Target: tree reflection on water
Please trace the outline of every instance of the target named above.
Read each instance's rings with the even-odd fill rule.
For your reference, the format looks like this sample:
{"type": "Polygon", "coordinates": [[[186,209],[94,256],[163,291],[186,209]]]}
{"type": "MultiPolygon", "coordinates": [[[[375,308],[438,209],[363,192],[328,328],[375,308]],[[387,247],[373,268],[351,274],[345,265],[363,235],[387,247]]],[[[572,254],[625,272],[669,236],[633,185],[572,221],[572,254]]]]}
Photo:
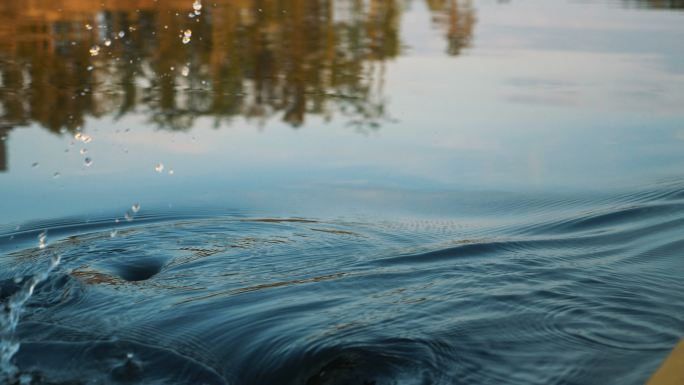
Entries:
{"type": "MultiPolygon", "coordinates": [[[[2,124],[6,127],[36,122],[54,132],[64,128],[72,131],[83,125],[86,116],[124,115],[130,112],[142,113],[161,128],[188,129],[198,116],[212,116],[218,124],[237,115],[262,121],[276,115],[294,127],[302,125],[307,114],[317,114],[329,119],[339,116],[356,125],[374,126],[387,115],[382,87],[384,62],[400,54],[399,28],[402,5],[394,0],[348,1],[308,0],[256,1],[249,0],[225,1],[205,6],[198,17],[189,17],[191,1],[110,1],[101,6],[93,1],[57,1],[3,2],[0,53],[2,124]],[[184,45],[179,34],[186,29],[193,31],[190,43],[184,45]],[[99,55],[92,57],[89,51],[94,44],[100,47],[99,55]],[[113,42],[109,47],[104,44],[107,38],[113,42]]],[[[447,0],[429,0],[429,7],[448,38],[448,51],[455,55],[469,42],[474,22],[473,10],[468,4],[447,0]]]]}

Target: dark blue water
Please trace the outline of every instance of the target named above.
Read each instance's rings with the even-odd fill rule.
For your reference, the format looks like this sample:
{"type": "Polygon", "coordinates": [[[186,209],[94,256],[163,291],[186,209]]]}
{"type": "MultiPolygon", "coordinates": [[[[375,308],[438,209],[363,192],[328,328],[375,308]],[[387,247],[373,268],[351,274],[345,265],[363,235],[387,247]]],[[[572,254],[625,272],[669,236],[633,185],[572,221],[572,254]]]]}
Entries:
{"type": "Polygon", "coordinates": [[[478,208],[481,214],[448,220],[358,221],[312,218],[266,218],[243,212],[140,213],[133,221],[113,225],[113,218],[40,222],[2,231],[2,297],[7,298],[22,286],[13,279],[46,269],[49,255],[61,254],[62,262],[39,287],[25,308],[16,334],[21,343],[15,364],[36,383],[269,384],[642,384],[684,332],[683,262],[684,183],[676,181],[620,192],[556,200],[520,197],[478,208]],[[48,247],[38,249],[36,237],[47,229],[48,247]]]}

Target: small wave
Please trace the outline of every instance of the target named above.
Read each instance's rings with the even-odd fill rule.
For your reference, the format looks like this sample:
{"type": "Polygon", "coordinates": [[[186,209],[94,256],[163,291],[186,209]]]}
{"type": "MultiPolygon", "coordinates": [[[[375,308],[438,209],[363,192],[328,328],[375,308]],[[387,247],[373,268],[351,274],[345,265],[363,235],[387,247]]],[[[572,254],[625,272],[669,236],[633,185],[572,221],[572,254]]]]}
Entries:
{"type": "Polygon", "coordinates": [[[142,213],[111,237],[112,216],[86,222],[75,219],[37,222],[2,234],[15,236],[0,262],[0,299],[6,299],[20,288],[13,278],[32,275],[41,256],[35,234],[48,228],[48,251],[62,256],[60,269],[39,286],[27,306],[17,332],[23,344],[15,363],[37,383],[66,383],[88,377],[110,382],[241,384],[452,384],[455,378],[462,384],[643,383],[670,347],[684,333],[683,266],[680,262],[684,247],[680,232],[684,221],[681,187],[670,185],[592,200],[584,197],[554,201],[550,198],[525,214],[534,199],[519,203],[514,214],[497,221],[489,211],[482,218],[426,219],[407,221],[346,221],[233,213],[142,213]]]}

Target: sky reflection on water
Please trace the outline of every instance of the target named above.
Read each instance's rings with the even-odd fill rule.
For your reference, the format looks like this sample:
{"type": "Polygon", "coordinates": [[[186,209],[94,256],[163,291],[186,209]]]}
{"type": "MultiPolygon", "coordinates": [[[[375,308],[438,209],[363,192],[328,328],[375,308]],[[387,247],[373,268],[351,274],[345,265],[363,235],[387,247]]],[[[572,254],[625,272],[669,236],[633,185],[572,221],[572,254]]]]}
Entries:
{"type": "Polygon", "coordinates": [[[220,207],[317,216],[372,212],[397,215],[453,215],[462,200],[459,192],[543,192],[553,194],[647,184],[660,178],[680,178],[684,157],[684,49],[680,40],[684,27],[680,2],[417,1],[326,2],[293,0],[281,3],[223,2],[204,7],[201,16],[190,18],[191,1],[136,4],[112,1],[91,9],[82,2],[54,1],[21,7],[15,2],[3,3],[0,53],[2,126],[0,207],[6,224],[31,219],[124,211],[134,201],[146,208],[220,207]],[[192,41],[183,45],[180,31],[192,28],[192,41]],[[73,139],[78,130],[92,137],[90,144],[73,139]],[[95,44],[101,48],[97,57],[88,52],[95,44]],[[154,171],[159,162],[165,165],[163,173],[154,171]]]}

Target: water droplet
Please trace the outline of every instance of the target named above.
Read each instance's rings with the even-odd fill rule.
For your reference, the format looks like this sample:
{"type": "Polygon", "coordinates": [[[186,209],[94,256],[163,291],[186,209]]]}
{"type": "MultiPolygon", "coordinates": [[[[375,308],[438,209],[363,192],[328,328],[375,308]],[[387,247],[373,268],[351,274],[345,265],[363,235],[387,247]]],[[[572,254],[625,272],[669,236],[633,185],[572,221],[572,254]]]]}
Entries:
{"type": "Polygon", "coordinates": [[[113,238],[117,236],[118,231],[116,230],[111,230],[110,235],[111,238],[113,238]]]}
{"type": "Polygon", "coordinates": [[[92,71],[94,67],[91,65],[90,65],[87,67],[87,71],[92,71]]]}
{"type": "Polygon", "coordinates": [[[89,51],[91,56],[96,56],[98,55],[100,51],[100,47],[97,45],[95,45],[91,47],[89,51]]]}
{"type": "Polygon", "coordinates": [[[34,162],[31,167],[34,168],[38,167],[39,165],[39,163],[38,162],[34,162]]]}
{"type": "Polygon", "coordinates": [[[123,38],[125,36],[125,32],[124,31],[120,31],[118,34],[119,38],[123,38]]]}
{"type": "Polygon", "coordinates": [[[79,151],[81,155],[83,155],[87,153],[89,151],[85,148],[81,148],[83,149],[79,149],[81,150],[79,151]]]}
{"type": "Polygon", "coordinates": [[[189,43],[192,35],[192,31],[189,29],[187,29],[183,31],[182,38],[182,42],[185,44],[189,43]]]}
{"type": "Polygon", "coordinates": [[[161,173],[164,169],[164,165],[162,163],[158,163],[155,167],[155,171],[159,173],[161,173]]]}
{"type": "Polygon", "coordinates": [[[56,172],[53,174],[53,178],[55,178],[55,179],[60,177],[62,175],[58,172],[56,172]]]}
{"type": "Polygon", "coordinates": [[[88,135],[84,134],[80,133],[82,132],[78,132],[74,135],[74,139],[79,140],[84,143],[89,143],[92,141],[92,137],[88,135]]]}
{"type": "Polygon", "coordinates": [[[193,6],[194,11],[200,11],[202,9],[202,5],[200,0],[194,0],[192,8],[193,6]]]}
{"type": "Polygon", "coordinates": [[[124,215],[124,218],[129,222],[133,220],[133,217],[131,213],[127,211],[124,215]]]}
{"type": "Polygon", "coordinates": [[[188,66],[184,66],[181,70],[181,74],[186,77],[190,74],[189,73],[190,70],[188,66]]]}
{"type": "Polygon", "coordinates": [[[92,30],[93,26],[92,28],[92,25],[88,24],[85,24],[85,28],[88,30],[92,30]]]}
{"type": "Polygon", "coordinates": [[[42,231],[38,236],[39,246],[40,249],[44,249],[47,245],[47,233],[46,231],[42,231]]]}
{"type": "Polygon", "coordinates": [[[84,164],[86,167],[90,167],[92,164],[92,159],[88,157],[87,156],[84,160],[84,164]]]}
{"type": "Polygon", "coordinates": [[[132,209],[133,213],[137,213],[140,209],[140,204],[138,203],[136,203],[131,206],[131,211],[132,209]]]}
{"type": "Polygon", "coordinates": [[[169,175],[174,175],[174,173],[175,173],[173,169],[170,169],[168,172],[169,175]]]}
{"type": "Polygon", "coordinates": [[[104,41],[104,45],[108,47],[111,46],[112,42],[110,39],[107,39],[104,41]]]}

